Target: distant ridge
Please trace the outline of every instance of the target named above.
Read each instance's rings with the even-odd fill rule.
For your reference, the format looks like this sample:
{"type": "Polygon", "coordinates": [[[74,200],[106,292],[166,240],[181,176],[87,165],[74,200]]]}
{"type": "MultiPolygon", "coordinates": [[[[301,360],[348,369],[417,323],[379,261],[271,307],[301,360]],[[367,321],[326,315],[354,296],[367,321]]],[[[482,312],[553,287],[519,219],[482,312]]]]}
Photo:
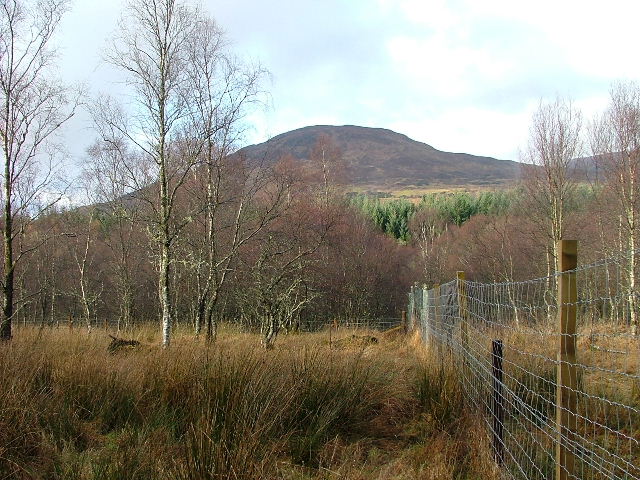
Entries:
{"type": "Polygon", "coordinates": [[[318,138],[323,135],[327,135],[341,152],[346,168],[346,174],[343,183],[361,187],[389,187],[472,186],[499,186],[514,182],[520,176],[520,163],[463,153],[451,153],[440,151],[427,144],[413,140],[405,135],[387,129],[352,126],[333,126],[319,125],[305,127],[278,135],[263,143],[246,147],[240,150],[249,160],[274,162],[287,154],[302,161],[307,161],[318,138]]]}

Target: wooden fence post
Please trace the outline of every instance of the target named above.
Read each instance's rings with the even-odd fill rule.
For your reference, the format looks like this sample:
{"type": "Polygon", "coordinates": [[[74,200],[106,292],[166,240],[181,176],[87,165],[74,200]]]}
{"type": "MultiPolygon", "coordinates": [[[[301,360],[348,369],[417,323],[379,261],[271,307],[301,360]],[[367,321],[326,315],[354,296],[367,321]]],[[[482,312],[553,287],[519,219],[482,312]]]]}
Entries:
{"type": "Polygon", "coordinates": [[[413,318],[411,322],[411,330],[413,333],[416,329],[416,325],[420,322],[420,313],[422,310],[422,289],[418,284],[418,282],[416,282],[413,288],[413,318]],[[418,303],[418,298],[420,299],[420,303],[418,303]]]}
{"type": "Polygon", "coordinates": [[[438,352],[441,361],[443,361],[443,347],[442,343],[443,339],[442,336],[443,332],[442,331],[443,327],[442,322],[440,307],[440,296],[441,292],[440,285],[436,284],[433,289],[434,295],[434,327],[435,335],[432,335],[433,341],[437,342],[438,352]]]}
{"type": "Polygon", "coordinates": [[[407,315],[405,310],[402,310],[401,313],[401,322],[404,334],[408,334],[407,315]]]}
{"type": "Polygon", "coordinates": [[[429,329],[429,313],[428,309],[429,305],[429,291],[426,284],[423,284],[422,289],[422,302],[421,321],[420,319],[421,327],[421,337],[423,341],[423,344],[427,345],[428,343],[430,334],[429,329]]]}
{"type": "Polygon", "coordinates": [[[410,308],[408,314],[408,326],[407,328],[408,332],[411,332],[413,328],[416,302],[415,295],[415,288],[412,284],[410,292],[410,308]]]}
{"type": "Polygon", "coordinates": [[[503,379],[503,349],[501,340],[492,340],[492,364],[493,382],[492,389],[493,393],[492,398],[493,434],[493,445],[494,457],[497,464],[502,466],[504,462],[504,414],[503,379]]]}
{"type": "Polygon", "coordinates": [[[334,318],[332,322],[329,322],[329,348],[331,351],[332,347],[332,330],[336,323],[336,318],[334,318]]]}
{"type": "Polygon", "coordinates": [[[575,477],[575,454],[572,445],[575,440],[575,435],[577,424],[576,414],[577,400],[576,337],[576,305],[577,301],[576,278],[574,270],[577,266],[577,240],[560,240],[557,245],[557,256],[559,260],[558,303],[558,346],[556,420],[557,424],[557,433],[555,459],[556,464],[555,473],[555,480],[567,480],[575,477]]]}
{"type": "Polygon", "coordinates": [[[457,271],[457,289],[459,313],[461,321],[461,342],[463,350],[462,355],[466,362],[467,358],[468,340],[467,315],[466,309],[467,307],[465,281],[465,273],[462,271],[457,271]]]}

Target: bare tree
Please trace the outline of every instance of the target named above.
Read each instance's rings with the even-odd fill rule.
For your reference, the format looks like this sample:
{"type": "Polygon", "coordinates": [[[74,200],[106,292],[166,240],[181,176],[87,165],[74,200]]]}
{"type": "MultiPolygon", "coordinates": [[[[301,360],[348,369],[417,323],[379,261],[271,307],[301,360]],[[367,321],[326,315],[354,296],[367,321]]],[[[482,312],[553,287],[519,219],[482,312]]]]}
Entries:
{"type": "Polygon", "coordinates": [[[263,196],[264,188],[273,180],[269,168],[247,166],[240,156],[226,157],[211,170],[207,169],[209,174],[201,177],[207,183],[200,186],[200,192],[205,199],[205,212],[194,221],[190,237],[187,241],[190,247],[189,257],[185,261],[197,277],[195,320],[196,335],[201,332],[202,327],[206,326],[207,341],[215,338],[217,326],[213,314],[221,292],[235,268],[234,265],[242,247],[253,240],[258,234],[280,216],[284,203],[284,190],[280,188],[276,195],[263,196]]]}
{"type": "Polygon", "coordinates": [[[74,240],[71,244],[71,255],[76,268],[77,280],[77,293],[76,295],[80,302],[82,310],[82,314],[89,333],[91,332],[94,313],[102,290],[93,286],[90,277],[90,272],[95,271],[95,260],[96,254],[94,245],[95,241],[95,234],[93,231],[93,212],[89,212],[85,214],[81,212],[75,222],[78,231],[72,234],[74,240]]]}
{"type": "MultiPolygon", "coordinates": [[[[548,278],[558,268],[555,244],[563,238],[566,220],[566,213],[576,186],[574,159],[580,156],[582,145],[580,135],[582,123],[582,115],[569,101],[558,97],[554,102],[546,104],[541,102],[538,109],[533,116],[528,147],[524,153],[524,160],[529,164],[524,167],[524,185],[532,205],[531,215],[539,224],[546,237],[546,253],[548,278]]],[[[548,281],[546,299],[552,304],[551,293],[552,285],[548,281]]]]}
{"type": "MultiPolygon", "coordinates": [[[[157,249],[158,277],[158,294],[161,312],[163,346],[169,346],[174,312],[171,287],[173,254],[180,232],[193,218],[191,211],[177,212],[176,204],[193,169],[200,162],[199,153],[200,142],[193,142],[185,128],[188,123],[191,89],[188,72],[190,39],[196,34],[203,17],[198,9],[178,0],[131,0],[126,8],[113,46],[106,59],[126,74],[129,86],[133,88],[135,102],[125,110],[114,105],[113,101],[102,101],[93,110],[103,141],[111,142],[123,137],[147,167],[142,169],[144,182],[137,191],[141,200],[145,201],[151,213],[149,230],[157,249]]],[[[131,183],[139,182],[139,172],[127,165],[131,183]]]]}
{"type": "Polygon", "coordinates": [[[423,206],[412,216],[409,226],[414,244],[418,247],[423,268],[424,281],[428,285],[432,285],[436,283],[441,274],[435,271],[433,267],[435,254],[434,250],[437,238],[446,230],[446,222],[435,208],[423,206]]]}
{"type": "Polygon", "coordinates": [[[261,234],[259,240],[246,248],[241,258],[248,281],[240,294],[240,305],[245,317],[254,317],[259,323],[263,333],[263,347],[271,349],[281,329],[292,327],[301,311],[318,296],[312,285],[312,266],[319,260],[313,258],[324,244],[335,223],[332,209],[328,209],[312,195],[317,189],[304,174],[303,169],[295,166],[291,159],[283,159],[275,166],[273,181],[263,191],[265,205],[279,205],[279,214],[261,234]]]}
{"type": "Polygon", "coordinates": [[[130,175],[136,160],[128,149],[123,138],[112,138],[110,142],[97,141],[89,148],[86,160],[83,164],[84,181],[87,191],[87,197],[96,207],[96,219],[102,223],[105,230],[105,243],[113,255],[112,272],[119,300],[119,313],[117,323],[117,330],[130,327],[133,318],[135,281],[134,270],[144,259],[133,257],[138,235],[137,225],[140,215],[140,205],[133,197],[136,185],[131,182],[130,175]]]}
{"type": "Polygon", "coordinates": [[[260,323],[263,335],[262,344],[267,349],[271,349],[281,329],[292,325],[295,318],[317,295],[310,286],[308,269],[312,256],[323,243],[326,233],[322,231],[318,237],[306,238],[308,232],[299,231],[307,227],[302,225],[294,226],[288,222],[285,230],[271,229],[262,239],[257,257],[247,270],[252,280],[241,296],[241,304],[247,315],[255,316],[260,323]],[[287,231],[289,227],[293,227],[293,231],[287,231]]]}
{"type": "Polygon", "coordinates": [[[327,210],[329,207],[330,199],[336,197],[337,189],[337,181],[340,177],[344,178],[345,168],[341,151],[330,136],[323,134],[317,138],[310,155],[310,160],[312,164],[312,168],[318,169],[322,179],[322,191],[323,201],[327,210]]]}
{"type": "Polygon", "coordinates": [[[640,213],[640,86],[635,83],[620,82],[612,86],[610,93],[610,105],[602,117],[594,121],[591,130],[591,142],[593,154],[597,160],[599,168],[603,171],[607,184],[618,204],[618,220],[620,244],[629,251],[626,271],[631,328],[634,335],[638,334],[638,318],[635,296],[636,282],[638,233],[640,213]]]}
{"type": "Polygon", "coordinates": [[[21,0],[0,0],[0,138],[4,163],[2,178],[4,269],[2,279],[2,316],[0,324],[0,339],[11,339],[12,321],[15,312],[14,289],[14,279],[16,266],[21,259],[39,245],[21,246],[19,251],[15,251],[15,240],[25,228],[25,224],[37,218],[61,197],[52,193],[51,182],[60,150],[51,144],[53,138],[63,124],[74,114],[79,99],[51,73],[56,54],[50,46],[52,38],[70,3],[66,0],[25,1],[21,0]]]}
{"type": "Polygon", "coordinates": [[[262,68],[245,65],[227,51],[223,32],[213,20],[205,18],[201,21],[188,41],[188,55],[187,73],[192,94],[189,98],[191,102],[189,131],[191,140],[202,145],[193,149],[200,151],[202,166],[194,177],[196,203],[203,206],[202,226],[205,230],[200,242],[193,242],[191,267],[196,271],[198,288],[195,325],[196,334],[200,333],[202,326],[206,321],[208,341],[215,337],[216,328],[213,312],[221,290],[228,279],[232,263],[241,247],[252,238],[276,216],[279,199],[265,209],[255,209],[253,199],[269,179],[268,171],[259,164],[247,164],[241,154],[230,155],[244,131],[244,118],[249,108],[262,101],[261,83],[266,73],[262,68]]]}

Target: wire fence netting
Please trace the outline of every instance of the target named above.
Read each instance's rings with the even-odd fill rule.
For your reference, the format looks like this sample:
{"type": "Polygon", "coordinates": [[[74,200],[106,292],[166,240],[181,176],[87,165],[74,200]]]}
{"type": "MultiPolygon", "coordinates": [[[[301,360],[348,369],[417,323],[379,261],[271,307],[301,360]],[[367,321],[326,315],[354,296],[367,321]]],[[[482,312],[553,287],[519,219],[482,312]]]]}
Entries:
{"type": "Polygon", "coordinates": [[[631,252],[558,274],[529,281],[485,284],[457,279],[433,289],[414,287],[409,295],[409,327],[420,332],[422,340],[444,362],[454,362],[463,385],[468,405],[483,417],[487,433],[493,445],[494,455],[506,478],[523,479],[549,479],[557,477],[557,449],[569,458],[561,467],[566,478],[589,479],[640,479],[640,345],[637,329],[639,301],[633,277],[629,270],[631,252]],[[566,334],[559,326],[559,310],[564,307],[575,308],[576,332],[566,334]],[[573,302],[559,301],[557,293],[561,275],[572,275],[573,302]],[[565,358],[558,354],[561,342],[575,346],[575,356],[565,358]],[[558,391],[563,386],[563,395],[570,397],[570,408],[559,402],[558,391]],[[560,383],[560,375],[571,376],[560,383]]]}
{"type": "MultiPolygon", "coordinates": [[[[340,318],[301,318],[291,322],[283,323],[281,327],[286,332],[296,331],[301,332],[317,332],[325,329],[332,328],[355,330],[366,330],[383,331],[403,326],[403,321],[401,317],[363,317],[349,316],[340,318]]],[[[109,331],[125,331],[130,329],[147,325],[157,325],[157,319],[138,319],[127,324],[115,317],[101,318],[92,317],[88,320],[82,317],[78,318],[70,316],[66,319],[58,317],[54,318],[29,316],[25,315],[16,322],[19,326],[32,326],[56,328],[64,327],[92,329],[103,329],[109,331]]],[[[248,331],[260,331],[264,323],[259,319],[252,319],[248,320],[222,317],[216,320],[218,324],[227,324],[242,328],[248,331]]],[[[195,328],[192,316],[185,315],[174,318],[174,325],[180,328],[191,329],[195,328]]]]}

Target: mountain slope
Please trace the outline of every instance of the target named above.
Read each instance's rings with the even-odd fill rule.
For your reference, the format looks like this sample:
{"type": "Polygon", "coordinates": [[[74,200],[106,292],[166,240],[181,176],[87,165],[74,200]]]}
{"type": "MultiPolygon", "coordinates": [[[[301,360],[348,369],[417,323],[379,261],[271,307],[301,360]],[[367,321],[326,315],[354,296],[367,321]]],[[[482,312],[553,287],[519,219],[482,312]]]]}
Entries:
{"type": "Polygon", "coordinates": [[[295,130],[276,136],[264,143],[243,148],[241,152],[254,161],[265,160],[272,163],[287,154],[303,161],[307,160],[318,138],[323,135],[328,136],[341,152],[347,172],[343,183],[358,186],[394,187],[418,186],[500,185],[512,182],[519,176],[520,164],[516,162],[460,153],[451,153],[440,151],[427,144],[413,140],[406,136],[386,129],[351,126],[311,126],[295,130]]]}

